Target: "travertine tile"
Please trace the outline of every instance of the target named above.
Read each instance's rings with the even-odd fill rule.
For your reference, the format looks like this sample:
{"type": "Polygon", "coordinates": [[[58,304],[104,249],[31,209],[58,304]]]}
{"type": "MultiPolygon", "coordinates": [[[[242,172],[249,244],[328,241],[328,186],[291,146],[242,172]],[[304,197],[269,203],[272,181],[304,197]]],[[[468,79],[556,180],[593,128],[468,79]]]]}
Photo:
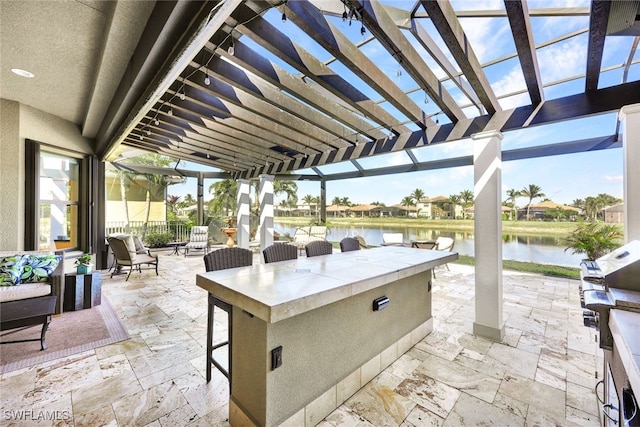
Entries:
{"type": "MultiPolygon", "coordinates": [[[[375,426],[357,413],[353,411],[345,405],[342,405],[334,411],[317,425],[319,427],[372,427],[375,426]]],[[[300,427],[300,424],[293,424],[289,427],[300,427]]]]}
{"type": "Polygon", "coordinates": [[[187,402],[177,386],[171,381],[166,382],[147,390],[143,390],[113,402],[113,406],[119,425],[145,425],[159,419],[185,405],[187,402]]]}
{"type": "Polygon", "coordinates": [[[507,374],[503,380],[499,389],[499,393],[503,394],[536,407],[546,412],[554,414],[558,416],[564,416],[565,410],[565,392],[533,380],[515,375],[507,374]]]}
{"type": "Polygon", "coordinates": [[[519,349],[503,345],[499,343],[494,343],[487,355],[503,364],[507,372],[513,373],[524,377],[534,379],[537,367],[538,355],[519,349]]]}
{"type": "Polygon", "coordinates": [[[497,407],[472,396],[463,393],[460,397],[443,424],[443,427],[451,426],[456,427],[487,425],[488,419],[494,425],[503,427],[514,426],[522,426],[524,423],[524,419],[517,415],[509,411],[497,407]]]}
{"type": "MultiPolygon", "coordinates": [[[[411,333],[365,367],[364,380],[359,369],[334,389],[335,401],[348,398],[347,402],[319,421],[321,426],[343,426],[400,425],[404,427],[481,424],[508,425],[516,420],[515,425],[540,426],[595,426],[598,422],[593,388],[602,374],[602,353],[595,340],[596,330],[583,327],[576,282],[506,271],[503,277],[505,336],[501,344],[472,335],[475,316],[473,267],[451,264],[451,271],[439,268],[433,289],[433,331],[413,348],[411,333]],[[366,387],[357,391],[363,380],[366,387]]],[[[229,391],[227,379],[214,369],[211,383],[205,382],[206,293],[195,285],[195,272],[204,270],[201,257],[171,257],[161,253],[160,277],[150,274],[133,274],[127,283],[122,276],[106,280],[102,290],[128,329],[132,339],[0,376],[1,395],[0,410],[42,408],[72,411],[74,426],[117,426],[146,424],[161,427],[188,425],[229,427],[229,391]]],[[[226,329],[226,315],[216,313],[216,328],[223,336],[226,329]]],[[[298,427],[305,423],[306,412],[303,408],[294,425],[298,427]]],[[[23,427],[28,424],[2,420],[3,425],[23,427]]],[[[55,425],[71,424],[63,421],[55,425]]]]}
{"type": "Polygon", "coordinates": [[[337,393],[335,385],[306,406],[305,411],[305,425],[312,426],[318,423],[333,411],[337,404],[337,393]]]}
{"type": "Polygon", "coordinates": [[[415,402],[397,393],[385,385],[372,382],[366,385],[352,397],[345,402],[345,406],[357,413],[373,425],[378,426],[384,425],[389,426],[396,426],[400,425],[414,407],[415,402]]]}
{"type": "Polygon", "coordinates": [[[439,427],[443,425],[444,419],[429,411],[419,405],[417,405],[410,413],[407,417],[402,425],[404,427],[439,427]]]}
{"type": "Polygon", "coordinates": [[[436,380],[481,399],[489,403],[493,402],[501,381],[459,364],[446,361],[436,356],[429,356],[415,371],[423,374],[436,380]]]}
{"type": "Polygon", "coordinates": [[[396,389],[397,393],[412,400],[417,404],[445,419],[462,392],[456,389],[418,372],[414,372],[412,375],[400,383],[396,389]]]}

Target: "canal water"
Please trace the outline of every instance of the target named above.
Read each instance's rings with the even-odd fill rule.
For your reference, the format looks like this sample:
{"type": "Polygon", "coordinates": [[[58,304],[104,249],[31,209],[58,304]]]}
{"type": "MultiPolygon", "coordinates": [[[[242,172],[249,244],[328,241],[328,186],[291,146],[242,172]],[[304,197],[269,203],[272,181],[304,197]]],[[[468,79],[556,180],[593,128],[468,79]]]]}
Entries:
{"type": "MultiPolygon", "coordinates": [[[[584,255],[572,255],[570,250],[565,252],[561,236],[535,236],[512,234],[503,234],[503,259],[573,267],[578,267],[584,255]]],[[[439,236],[451,237],[455,239],[454,251],[462,255],[474,256],[474,233],[464,232],[444,231],[414,227],[341,227],[331,226],[329,230],[327,240],[332,241],[340,241],[343,237],[361,235],[369,245],[381,245],[383,233],[402,233],[404,241],[408,243],[413,240],[434,240],[439,236]]],[[[279,233],[293,236],[298,225],[275,220],[275,228],[279,233]]]]}

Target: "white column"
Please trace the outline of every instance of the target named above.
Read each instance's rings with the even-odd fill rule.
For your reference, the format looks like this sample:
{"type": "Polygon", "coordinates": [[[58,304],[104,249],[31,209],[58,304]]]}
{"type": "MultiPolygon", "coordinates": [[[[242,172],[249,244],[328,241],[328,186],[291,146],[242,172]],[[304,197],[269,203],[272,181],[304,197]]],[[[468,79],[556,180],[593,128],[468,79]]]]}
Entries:
{"type": "Polygon", "coordinates": [[[239,247],[249,249],[250,233],[250,186],[248,180],[238,180],[237,189],[238,187],[237,198],[237,222],[236,245],[239,247]]]}
{"type": "Polygon", "coordinates": [[[273,244],[274,238],[274,223],[273,219],[274,213],[273,202],[274,204],[274,176],[270,175],[260,175],[260,192],[259,196],[260,206],[260,251],[273,244]]]}
{"type": "Polygon", "coordinates": [[[502,266],[501,173],[501,147],[502,133],[498,131],[489,131],[472,135],[474,147],[474,241],[475,263],[475,302],[476,314],[473,330],[474,334],[500,342],[504,336],[502,266]]]}
{"type": "Polygon", "coordinates": [[[622,107],[619,114],[619,119],[621,123],[623,150],[623,188],[624,210],[624,232],[625,242],[636,240],[640,240],[640,168],[638,162],[640,158],[640,104],[634,104],[622,107]]]}

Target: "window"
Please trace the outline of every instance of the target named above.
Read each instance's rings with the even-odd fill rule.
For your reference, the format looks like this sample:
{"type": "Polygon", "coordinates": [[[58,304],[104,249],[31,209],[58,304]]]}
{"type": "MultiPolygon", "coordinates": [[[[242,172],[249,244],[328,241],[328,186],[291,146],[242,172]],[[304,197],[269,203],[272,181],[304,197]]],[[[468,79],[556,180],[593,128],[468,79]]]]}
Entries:
{"type": "Polygon", "coordinates": [[[44,151],[40,151],[38,210],[39,220],[38,244],[39,250],[79,248],[79,238],[78,233],[79,225],[80,185],[80,160],[44,151]]]}

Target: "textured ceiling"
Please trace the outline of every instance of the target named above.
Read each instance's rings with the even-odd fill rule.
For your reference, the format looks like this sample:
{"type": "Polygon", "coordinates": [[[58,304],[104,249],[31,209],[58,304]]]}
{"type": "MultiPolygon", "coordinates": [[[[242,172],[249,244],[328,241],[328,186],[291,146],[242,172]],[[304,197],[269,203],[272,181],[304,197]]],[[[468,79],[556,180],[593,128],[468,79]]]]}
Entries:
{"type": "Polygon", "coordinates": [[[94,138],[127,67],[133,51],[138,43],[154,5],[153,1],[127,2],[101,1],[0,1],[0,97],[25,104],[77,124],[82,130],[85,137],[94,138]],[[20,77],[11,72],[11,68],[19,68],[36,74],[34,78],[20,77]]]}

